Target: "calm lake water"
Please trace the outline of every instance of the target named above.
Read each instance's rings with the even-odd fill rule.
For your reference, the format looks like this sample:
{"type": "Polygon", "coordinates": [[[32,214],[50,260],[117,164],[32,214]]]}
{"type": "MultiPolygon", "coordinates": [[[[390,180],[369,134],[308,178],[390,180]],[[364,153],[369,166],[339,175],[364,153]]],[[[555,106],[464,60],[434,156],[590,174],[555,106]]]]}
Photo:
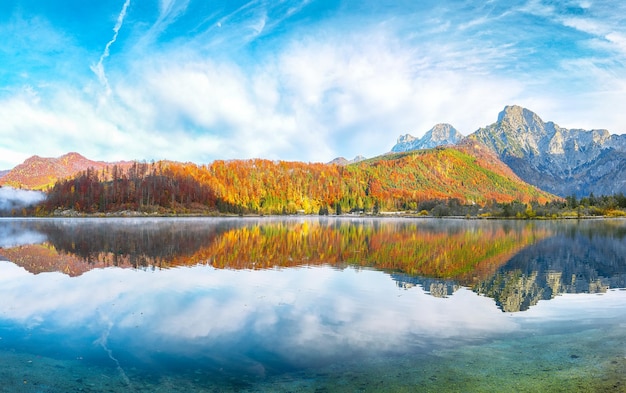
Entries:
{"type": "Polygon", "coordinates": [[[582,392],[626,391],[626,220],[550,221],[483,221],[473,220],[312,218],[209,219],[0,219],[0,392],[232,392],[357,392],[364,391],[483,392],[521,391],[582,392]]]}

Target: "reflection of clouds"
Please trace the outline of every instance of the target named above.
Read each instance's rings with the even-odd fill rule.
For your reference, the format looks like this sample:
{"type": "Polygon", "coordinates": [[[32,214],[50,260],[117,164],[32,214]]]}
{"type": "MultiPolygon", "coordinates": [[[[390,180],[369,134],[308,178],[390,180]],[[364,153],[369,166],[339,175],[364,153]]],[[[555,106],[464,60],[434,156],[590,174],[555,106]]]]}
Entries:
{"type": "Polygon", "coordinates": [[[606,308],[624,313],[626,292],[611,292],[605,295],[560,297],[550,302],[543,302],[529,312],[512,316],[497,309],[493,300],[462,288],[446,299],[429,296],[419,287],[399,289],[388,275],[377,271],[348,269],[340,270],[324,267],[252,271],[218,270],[204,266],[164,270],[96,269],[74,279],[59,273],[31,274],[11,263],[0,261],[0,317],[20,326],[68,335],[78,331],[96,338],[110,331],[109,345],[115,343],[148,357],[158,352],[192,357],[225,356],[236,362],[236,356],[248,353],[271,353],[292,364],[306,364],[331,357],[348,357],[369,351],[403,351],[426,350],[433,345],[455,345],[465,341],[482,340],[520,330],[529,323],[548,320],[568,321],[588,309],[600,316],[606,308]]]}
{"type": "Polygon", "coordinates": [[[330,355],[352,350],[397,350],[434,339],[465,340],[513,330],[517,326],[496,309],[491,299],[480,297],[467,290],[461,290],[449,299],[439,299],[426,295],[419,287],[408,290],[399,289],[387,275],[376,271],[347,269],[342,271],[325,267],[253,271],[218,270],[203,266],[158,271],[119,269],[92,270],[77,278],[71,278],[59,273],[32,275],[10,263],[0,263],[0,316],[28,328],[37,326],[53,331],[89,330],[96,337],[112,323],[118,334],[135,336],[133,345],[148,347],[153,343],[166,343],[169,350],[184,354],[190,351],[201,353],[203,348],[228,345],[254,345],[292,359],[330,355]]]}
{"type": "Polygon", "coordinates": [[[537,306],[531,308],[520,315],[514,314],[515,317],[523,317],[524,322],[531,323],[541,323],[547,319],[555,321],[561,321],[565,322],[579,319],[581,315],[590,320],[599,320],[613,318],[620,318],[626,321],[626,290],[620,289],[614,289],[602,294],[592,293],[562,294],[552,299],[540,301],[537,306]],[[592,303],[598,305],[598,307],[589,307],[592,303]]]}

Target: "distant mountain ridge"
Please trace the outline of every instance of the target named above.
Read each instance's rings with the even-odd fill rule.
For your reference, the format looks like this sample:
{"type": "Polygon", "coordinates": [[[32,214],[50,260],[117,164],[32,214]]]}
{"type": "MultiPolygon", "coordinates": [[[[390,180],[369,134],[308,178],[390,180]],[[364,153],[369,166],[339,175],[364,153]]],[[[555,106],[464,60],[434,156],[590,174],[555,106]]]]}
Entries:
{"type": "Polygon", "coordinates": [[[492,151],[524,181],[550,193],[564,197],[574,195],[580,197],[587,196],[593,193],[597,195],[611,195],[619,193],[626,193],[626,135],[612,135],[608,130],[602,129],[585,130],[563,128],[551,121],[545,123],[536,113],[516,105],[507,106],[499,114],[496,122],[480,129],[464,138],[452,126],[445,124],[438,124],[421,138],[416,138],[408,134],[400,136],[391,152],[427,149],[442,145],[462,144],[464,140],[472,140],[484,145],[492,151]]]}
{"type": "Polygon", "coordinates": [[[426,132],[422,138],[416,138],[409,134],[406,134],[399,137],[396,144],[391,149],[392,152],[402,152],[414,150],[427,149],[445,145],[457,145],[464,137],[461,133],[456,130],[451,124],[441,123],[434,126],[433,128],[426,132]]]}
{"type": "Polygon", "coordinates": [[[343,166],[360,162],[361,161],[366,160],[366,157],[362,156],[363,155],[359,155],[354,158],[355,159],[349,160],[345,159],[347,158],[342,157],[338,157],[329,162],[329,164],[334,164],[338,165],[343,166]]]}
{"type": "Polygon", "coordinates": [[[35,190],[44,190],[52,186],[57,180],[67,178],[75,175],[90,168],[97,170],[101,170],[114,165],[128,165],[128,162],[109,163],[100,161],[95,161],[88,159],[76,152],[71,152],[57,158],[50,158],[40,157],[36,155],[29,158],[8,172],[7,174],[0,178],[0,185],[6,185],[15,188],[21,188],[35,190]]]}
{"type": "Polygon", "coordinates": [[[592,193],[599,195],[609,195],[626,191],[626,135],[611,135],[608,130],[601,129],[587,130],[562,128],[553,122],[544,122],[536,113],[516,105],[506,107],[500,113],[496,122],[473,133],[468,137],[485,145],[495,152],[523,180],[544,190],[560,196],[586,196],[592,193]]]}

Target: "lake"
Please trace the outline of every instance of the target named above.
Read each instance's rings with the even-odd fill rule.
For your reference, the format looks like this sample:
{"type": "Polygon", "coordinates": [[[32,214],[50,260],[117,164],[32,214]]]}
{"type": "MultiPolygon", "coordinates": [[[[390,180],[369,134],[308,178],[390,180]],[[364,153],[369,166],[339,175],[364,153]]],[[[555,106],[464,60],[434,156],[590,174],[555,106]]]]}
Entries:
{"type": "Polygon", "coordinates": [[[379,218],[266,217],[262,218],[168,218],[0,219],[0,390],[8,392],[263,392],[375,392],[386,391],[461,392],[544,391],[583,392],[626,391],[626,220],[528,221],[379,218]]]}

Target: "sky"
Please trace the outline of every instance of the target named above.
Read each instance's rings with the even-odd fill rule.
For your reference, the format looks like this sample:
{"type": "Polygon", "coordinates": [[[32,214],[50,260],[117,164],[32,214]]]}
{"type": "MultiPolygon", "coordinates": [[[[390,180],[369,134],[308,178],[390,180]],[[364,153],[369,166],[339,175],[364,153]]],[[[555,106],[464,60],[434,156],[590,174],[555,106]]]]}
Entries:
{"type": "Polygon", "coordinates": [[[626,113],[621,104],[626,102],[626,2],[585,0],[493,0],[489,1],[403,0],[284,0],[280,1],[134,0],[4,0],[0,1],[0,168],[8,170],[31,156],[58,157],[72,150],[99,161],[168,159],[203,164],[219,159],[261,158],[324,163],[337,157],[374,156],[390,151],[399,136],[407,133],[419,137],[437,123],[450,123],[465,135],[494,122],[505,105],[521,105],[566,128],[604,128],[615,134],[626,133],[626,113]]]}

